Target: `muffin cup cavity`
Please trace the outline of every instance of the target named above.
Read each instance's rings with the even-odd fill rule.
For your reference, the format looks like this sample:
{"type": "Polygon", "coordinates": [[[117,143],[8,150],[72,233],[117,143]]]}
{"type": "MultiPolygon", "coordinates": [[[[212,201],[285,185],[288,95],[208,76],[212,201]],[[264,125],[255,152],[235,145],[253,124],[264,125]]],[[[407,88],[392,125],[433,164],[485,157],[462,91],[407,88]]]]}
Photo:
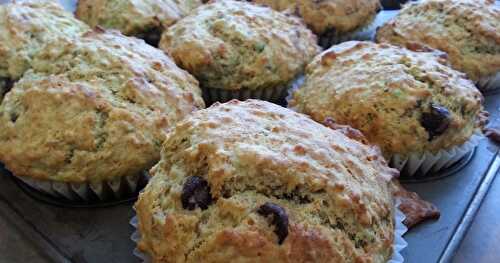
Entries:
{"type": "Polygon", "coordinates": [[[497,72],[497,73],[490,76],[481,78],[480,80],[476,82],[476,85],[480,91],[485,92],[489,92],[491,91],[500,89],[500,72],[497,72]]]}
{"type": "Polygon", "coordinates": [[[94,200],[107,201],[127,198],[139,191],[144,182],[148,180],[148,174],[144,171],[142,174],[127,176],[97,183],[69,183],[49,181],[17,176],[16,177],[29,186],[43,193],[47,194],[56,198],[60,198],[72,201],[79,201],[86,202],[94,200]]]}
{"type": "Polygon", "coordinates": [[[426,179],[431,175],[449,168],[473,151],[484,137],[480,132],[475,132],[468,141],[461,145],[445,150],[441,150],[436,153],[426,152],[422,154],[413,153],[405,156],[396,154],[388,158],[390,166],[398,169],[401,173],[401,178],[414,179],[426,179]]]}
{"type": "MultiPolygon", "coordinates": [[[[393,253],[392,258],[387,263],[403,263],[404,259],[401,253],[402,250],[407,247],[408,243],[404,240],[403,235],[408,231],[407,227],[402,223],[406,218],[404,214],[397,208],[399,205],[399,201],[396,201],[396,206],[394,215],[395,219],[394,239],[393,248],[393,253]]],[[[138,219],[135,215],[130,221],[130,225],[131,225],[136,229],[131,236],[131,240],[137,245],[141,238],[141,235],[138,228],[138,219]]],[[[153,262],[151,258],[147,253],[140,250],[136,247],[133,251],[133,254],[137,257],[144,263],[149,263],[153,262]]]]}

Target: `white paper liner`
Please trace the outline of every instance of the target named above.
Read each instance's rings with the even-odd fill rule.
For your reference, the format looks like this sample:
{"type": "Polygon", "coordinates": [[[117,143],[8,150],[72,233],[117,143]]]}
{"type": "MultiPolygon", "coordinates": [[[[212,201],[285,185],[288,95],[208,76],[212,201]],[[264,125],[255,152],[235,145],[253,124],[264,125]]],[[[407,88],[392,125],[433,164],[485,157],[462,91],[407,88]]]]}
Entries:
{"type": "Polygon", "coordinates": [[[144,172],[138,175],[132,175],[114,179],[109,181],[105,181],[98,183],[71,183],[57,182],[46,180],[42,180],[25,177],[15,176],[19,179],[33,188],[54,197],[66,199],[73,201],[89,201],[95,199],[96,196],[101,201],[121,199],[132,193],[137,192],[141,181],[148,180],[148,174],[144,172]]]}
{"type": "Polygon", "coordinates": [[[203,96],[205,101],[208,106],[216,102],[220,102],[223,103],[235,99],[242,101],[249,99],[258,99],[272,102],[276,103],[280,103],[284,102],[288,94],[288,90],[297,88],[297,81],[303,78],[303,74],[300,74],[287,84],[287,85],[270,88],[265,88],[253,90],[249,89],[231,90],[204,88],[202,86],[203,96]]]}
{"type": "MultiPolygon", "coordinates": [[[[393,254],[392,258],[387,263],[403,263],[404,259],[401,253],[402,250],[407,247],[408,243],[404,240],[403,235],[408,231],[407,227],[402,223],[406,218],[404,214],[397,208],[399,205],[399,201],[396,202],[395,220],[394,239],[393,250],[393,254]]],[[[135,230],[131,236],[131,240],[136,244],[140,241],[141,237],[138,228],[138,219],[136,215],[130,220],[130,224],[134,227],[135,230]]],[[[151,263],[152,261],[150,256],[146,253],[141,251],[136,247],[133,251],[133,254],[140,259],[144,263],[151,263]]]]}
{"type": "Polygon", "coordinates": [[[497,89],[500,89],[500,72],[497,72],[496,74],[486,77],[481,78],[480,80],[476,82],[476,86],[477,86],[479,90],[485,92],[497,89]]]}
{"type": "Polygon", "coordinates": [[[287,86],[279,86],[281,87],[269,88],[264,88],[252,90],[250,89],[230,90],[218,89],[206,88],[202,88],[204,99],[208,106],[216,102],[220,102],[223,103],[235,99],[242,101],[249,99],[257,99],[274,102],[278,102],[283,99],[286,95],[287,86]]]}
{"type": "Polygon", "coordinates": [[[416,177],[423,178],[427,174],[431,174],[450,167],[475,149],[476,147],[484,137],[480,132],[475,132],[467,142],[459,146],[457,146],[447,150],[441,150],[435,154],[429,152],[422,154],[411,154],[408,156],[394,155],[390,158],[389,165],[399,170],[402,176],[409,177],[416,177]]]}

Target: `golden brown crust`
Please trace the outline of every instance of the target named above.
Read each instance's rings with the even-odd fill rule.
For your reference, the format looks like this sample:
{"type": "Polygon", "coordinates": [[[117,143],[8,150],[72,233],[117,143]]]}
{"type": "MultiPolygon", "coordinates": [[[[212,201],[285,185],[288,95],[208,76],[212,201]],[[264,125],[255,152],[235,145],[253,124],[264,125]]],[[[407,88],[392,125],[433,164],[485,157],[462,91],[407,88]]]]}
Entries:
{"type": "Polygon", "coordinates": [[[394,173],[386,164],[376,148],[351,139],[340,132],[323,126],[302,115],[270,103],[256,100],[248,100],[244,102],[233,101],[196,112],[178,125],[168,136],[162,152],[162,159],[151,171],[153,177],[135,205],[142,237],[138,248],[152,255],[154,262],[256,262],[352,262],[386,262],[392,254],[394,224],[393,203],[388,184],[394,173]],[[210,187],[211,204],[205,209],[184,210],[182,199],[185,181],[194,175],[205,179],[210,187]],[[285,210],[289,219],[288,234],[280,246],[273,225],[256,211],[266,202],[277,204],[285,210]]]}
{"type": "Polygon", "coordinates": [[[440,53],[415,52],[386,44],[379,44],[351,41],[335,46],[317,56],[307,68],[305,84],[293,94],[290,106],[320,122],[330,117],[339,124],[349,125],[362,131],[369,141],[379,146],[387,157],[396,154],[407,155],[411,153],[434,152],[463,144],[479,128],[482,109],[482,96],[471,81],[465,79],[464,75],[446,66],[440,53]],[[423,124],[423,115],[428,112],[431,105],[440,105],[449,111],[448,126],[441,135],[433,136],[423,124]]]}
{"type": "Polygon", "coordinates": [[[267,5],[279,11],[290,10],[300,16],[309,27],[317,34],[321,35],[328,31],[334,30],[340,33],[352,32],[370,23],[380,9],[380,4],[379,0],[325,0],[321,1],[311,0],[253,0],[253,2],[267,5]]]}
{"type": "Polygon", "coordinates": [[[246,2],[229,1],[214,1],[199,8],[164,32],[159,46],[171,55],[179,66],[187,70],[199,80],[202,87],[206,88],[232,90],[248,89],[252,90],[269,89],[285,86],[302,72],[307,64],[320,50],[316,43],[316,37],[297,18],[285,15],[268,8],[254,5],[246,2]]]}
{"type": "Polygon", "coordinates": [[[143,41],[125,37],[115,32],[91,32],[76,40],[61,40],[50,43],[32,61],[33,69],[27,72],[5,97],[0,107],[0,160],[16,175],[65,182],[87,182],[107,180],[128,175],[134,175],[150,168],[159,158],[160,147],[169,129],[177,122],[193,111],[204,107],[196,80],[178,67],[162,52],[147,45],[143,41]]]}
{"type": "Polygon", "coordinates": [[[156,32],[158,40],[163,29],[168,27],[183,17],[193,9],[201,5],[203,1],[197,0],[122,0],[118,1],[100,0],[79,0],[77,5],[76,16],[83,21],[92,27],[101,26],[105,28],[116,29],[127,35],[142,36],[151,32],[156,32]]]}
{"type": "Polygon", "coordinates": [[[430,203],[422,199],[417,193],[406,190],[397,180],[393,180],[391,186],[393,189],[393,193],[394,197],[400,201],[400,205],[398,207],[405,216],[406,217],[403,223],[409,228],[411,228],[427,220],[435,219],[433,220],[439,219],[440,215],[440,212],[437,207],[430,203]]]}
{"type": "Polygon", "coordinates": [[[472,80],[477,81],[485,77],[489,77],[500,71],[500,8],[491,0],[429,0],[407,5],[396,17],[378,30],[377,35],[377,41],[390,43],[405,46],[417,43],[441,50],[448,53],[452,66],[458,70],[465,72],[472,80]]]}
{"type": "Polygon", "coordinates": [[[90,29],[85,24],[74,18],[72,14],[66,11],[54,0],[19,0],[9,4],[0,5],[0,78],[5,77],[13,79],[18,79],[26,70],[30,68],[30,63],[33,57],[47,42],[52,41],[58,38],[67,38],[76,37],[90,29]]]}

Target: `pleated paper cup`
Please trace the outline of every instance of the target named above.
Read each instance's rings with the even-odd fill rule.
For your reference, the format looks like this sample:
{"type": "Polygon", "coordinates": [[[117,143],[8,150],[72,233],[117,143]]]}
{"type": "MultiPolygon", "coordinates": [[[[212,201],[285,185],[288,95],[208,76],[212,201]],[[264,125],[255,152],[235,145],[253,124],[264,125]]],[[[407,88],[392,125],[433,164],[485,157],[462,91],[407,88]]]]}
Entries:
{"type": "Polygon", "coordinates": [[[444,150],[440,150],[439,152],[435,153],[428,152],[419,154],[414,153],[406,156],[397,154],[389,158],[389,164],[390,166],[399,170],[401,174],[401,178],[424,179],[428,177],[427,175],[431,175],[449,168],[465,157],[473,151],[484,137],[480,132],[475,132],[468,141],[461,145],[444,150]]]}
{"type": "Polygon", "coordinates": [[[212,88],[202,88],[204,100],[208,106],[216,102],[224,103],[233,99],[237,99],[241,101],[244,101],[248,99],[256,99],[268,101],[272,102],[277,103],[284,99],[287,93],[288,86],[281,86],[277,87],[271,88],[250,89],[228,90],[212,88]]]}
{"type": "Polygon", "coordinates": [[[211,88],[206,88],[202,87],[203,95],[205,101],[208,106],[216,102],[223,103],[235,99],[242,101],[249,99],[257,99],[272,102],[280,105],[285,103],[288,92],[290,90],[297,88],[297,84],[300,79],[304,79],[302,74],[298,74],[295,78],[289,81],[287,85],[257,89],[253,90],[249,89],[232,90],[228,90],[211,88]]]}
{"type": "MultiPolygon", "coordinates": [[[[392,258],[387,263],[403,263],[404,259],[401,253],[402,250],[407,247],[408,243],[404,240],[403,235],[408,231],[407,227],[402,223],[406,218],[404,214],[397,207],[399,206],[399,202],[397,202],[395,212],[395,225],[394,234],[393,253],[392,258]]],[[[134,227],[135,231],[132,233],[131,239],[134,243],[138,244],[141,238],[141,235],[138,229],[138,219],[136,215],[131,219],[130,224],[134,227]]],[[[152,261],[151,256],[144,252],[140,250],[136,247],[133,251],[133,254],[137,257],[144,263],[151,263],[152,261]]]]}
{"type": "Polygon", "coordinates": [[[117,200],[129,197],[131,194],[136,193],[140,190],[141,185],[149,179],[149,175],[144,171],[142,174],[127,176],[97,183],[72,183],[58,182],[46,180],[42,180],[25,177],[15,176],[20,180],[31,187],[39,191],[54,197],[74,201],[89,201],[97,199],[102,201],[117,200]]]}

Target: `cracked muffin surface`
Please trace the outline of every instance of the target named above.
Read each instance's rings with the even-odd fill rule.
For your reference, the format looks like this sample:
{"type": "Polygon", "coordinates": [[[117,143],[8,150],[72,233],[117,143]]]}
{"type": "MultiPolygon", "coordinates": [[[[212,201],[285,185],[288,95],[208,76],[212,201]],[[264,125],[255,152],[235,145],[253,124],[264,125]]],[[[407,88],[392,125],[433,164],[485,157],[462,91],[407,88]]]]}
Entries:
{"type": "Polygon", "coordinates": [[[56,1],[46,0],[21,0],[11,4],[0,5],[0,78],[8,78],[16,80],[21,77],[26,70],[30,68],[30,63],[32,59],[42,48],[47,42],[55,40],[59,38],[70,38],[78,36],[89,30],[88,26],[73,17],[71,13],[66,11],[56,1]]]}
{"type": "Polygon", "coordinates": [[[178,68],[171,59],[162,52],[136,39],[128,38],[114,32],[94,31],[86,34],[77,40],[61,40],[50,43],[32,61],[33,66],[5,97],[0,107],[0,161],[17,176],[23,176],[39,179],[66,182],[83,182],[100,181],[135,174],[151,168],[159,159],[160,148],[167,132],[175,123],[194,111],[204,107],[197,81],[186,72],[178,68]]]}
{"type": "Polygon", "coordinates": [[[466,79],[464,74],[447,67],[444,53],[438,51],[416,52],[387,44],[351,41],[332,47],[316,57],[306,70],[306,77],[304,85],[294,92],[289,106],[308,115],[321,123],[327,118],[332,118],[337,123],[351,126],[362,131],[370,142],[379,145],[387,158],[395,154],[407,155],[411,153],[435,152],[462,144],[468,140],[473,133],[480,130],[483,110],[481,94],[470,80],[466,79]]]}
{"type": "Polygon", "coordinates": [[[452,65],[456,69],[466,73],[471,80],[477,81],[485,77],[490,77],[500,72],[500,7],[496,5],[494,0],[427,0],[409,4],[393,19],[380,28],[377,33],[377,41],[390,43],[403,46],[409,46],[417,44],[441,50],[447,53],[452,65]]]}
{"type": "Polygon", "coordinates": [[[307,25],[317,34],[321,35],[329,31],[335,30],[339,33],[345,33],[354,31],[370,23],[380,9],[380,4],[379,0],[327,0],[323,1],[309,0],[252,0],[252,2],[269,6],[274,9],[280,11],[289,10],[302,18],[307,25]]]}
{"type": "Polygon", "coordinates": [[[98,26],[111,29],[116,29],[127,35],[132,35],[144,39],[151,44],[156,45],[161,37],[161,32],[189,13],[193,9],[202,4],[202,0],[119,0],[115,1],[101,0],[79,0],[75,16],[93,27],[98,26]]]}
{"type": "Polygon", "coordinates": [[[168,136],[163,146],[161,161],[150,171],[153,177],[135,205],[141,237],[137,247],[150,255],[153,262],[385,262],[391,257],[394,237],[394,206],[388,183],[398,171],[388,168],[378,148],[364,144],[362,136],[358,131],[343,126],[343,130],[334,130],[315,122],[306,116],[268,102],[256,100],[238,101],[234,100],[224,104],[216,104],[205,110],[198,111],[178,124],[168,136]]]}
{"type": "Polygon", "coordinates": [[[186,69],[198,79],[202,88],[233,90],[247,89],[251,90],[270,89],[286,85],[302,72],[305,66],[320,50],[316,43],[316,38],[297,18],[280,13],[269,8],[255,5],[249,3],[226,0],[228,1],[215,1],[197,8],[189,15],[165,31],[160,42],[160,47],[172,56],[180,67],[186,69]]]}

